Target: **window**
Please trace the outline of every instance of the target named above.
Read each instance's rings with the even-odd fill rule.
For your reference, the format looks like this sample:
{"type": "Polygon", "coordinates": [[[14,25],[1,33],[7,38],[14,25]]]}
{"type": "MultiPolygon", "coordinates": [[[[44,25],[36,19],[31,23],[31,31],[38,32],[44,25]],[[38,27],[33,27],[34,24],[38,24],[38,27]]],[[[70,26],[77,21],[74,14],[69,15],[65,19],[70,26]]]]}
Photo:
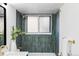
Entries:
{"type": "Polygon", "coordinates": [[[38,33],[45,34],[43,33],[47,34],[45,33],[51,33],[51,21],[50,16],[28,16],[26,23],[27,22],[26,26],[27,24],[26,28],[27,26],[27,31],[25,32],[30,33],[38,33]]]}
{"type": "Polygon", "coordinates": [[[4,32],[4,17],[0,17],[0,34],[4,32]]]}
{"type": "Polygon", "coordinates": [[[28,26],[27,30],[28,28],[28,32],[38,32],[38,17],[28,17],[27,26],[28,24],[27,28],[28,26]]]}
{"type": "Polygon", "coordinates": [[[40,17],[39,22],[40,23],[39,26],[39,32],[49,32],[50,21],[49,23],[50,20],[49,17],[40,17]]]}

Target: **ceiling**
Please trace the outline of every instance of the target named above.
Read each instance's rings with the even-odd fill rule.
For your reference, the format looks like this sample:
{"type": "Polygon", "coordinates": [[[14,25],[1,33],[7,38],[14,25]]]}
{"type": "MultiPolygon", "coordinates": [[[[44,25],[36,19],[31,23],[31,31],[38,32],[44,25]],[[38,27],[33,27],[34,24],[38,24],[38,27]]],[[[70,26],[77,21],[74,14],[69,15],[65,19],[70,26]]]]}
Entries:
{"type": "Polygon", "coordinates": [[[13,4],[10,4],[20,12],[24,14],[28,14],[39,13],[51,13],[49,14],[54,13],[56,13],[63,4],[64,3],[17,3],[13,4]]]}

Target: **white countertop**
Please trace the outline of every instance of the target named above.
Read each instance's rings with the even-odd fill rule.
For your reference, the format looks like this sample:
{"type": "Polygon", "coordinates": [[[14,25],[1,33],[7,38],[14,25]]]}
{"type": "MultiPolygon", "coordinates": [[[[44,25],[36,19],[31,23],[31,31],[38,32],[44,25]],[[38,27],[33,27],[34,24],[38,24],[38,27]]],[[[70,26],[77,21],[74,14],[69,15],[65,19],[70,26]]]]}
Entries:
{"type": "Polygon", "coordinates": [[[4,56],[27,56],[28,52],[5,52],[4,56]]]}

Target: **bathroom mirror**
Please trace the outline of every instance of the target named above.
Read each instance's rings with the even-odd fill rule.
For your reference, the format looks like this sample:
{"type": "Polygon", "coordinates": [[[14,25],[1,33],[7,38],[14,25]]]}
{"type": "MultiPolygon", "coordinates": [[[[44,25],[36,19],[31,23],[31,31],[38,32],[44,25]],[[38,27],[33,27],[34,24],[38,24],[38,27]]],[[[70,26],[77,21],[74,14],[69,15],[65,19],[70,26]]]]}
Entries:
{"type": "Polygon", "coordinates": [[[6,9],[2,6],[0,4],[0,47],[2,45],[6,45],[6,9]]]}

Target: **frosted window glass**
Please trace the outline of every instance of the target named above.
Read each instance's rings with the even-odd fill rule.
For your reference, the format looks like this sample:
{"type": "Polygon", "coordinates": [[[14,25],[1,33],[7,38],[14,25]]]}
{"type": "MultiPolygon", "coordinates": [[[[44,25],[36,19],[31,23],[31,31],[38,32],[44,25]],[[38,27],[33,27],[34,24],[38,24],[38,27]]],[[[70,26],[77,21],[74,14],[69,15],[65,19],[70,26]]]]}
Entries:
{"type": "Polygon", "coordinates": [[[0,33],[3,33],[4,31],[4,18],[2,17],[0,17],[0,33]]]}
{"type": "Polygon", "coordinates": [[[40,25],[39,29],[41,30],[38,31],[43,32],[49,32],[49,25],[50,21],[49,17],[40,17],[39,23],[40,23],[39,27],[40,25]]]}
{"type": "Polygon", "coordinates": [[[28,32],[38,32],[38,17],[34,17],[30,16],[28,18],[28,23],[27,21],[28,25],[28,32]]]}

